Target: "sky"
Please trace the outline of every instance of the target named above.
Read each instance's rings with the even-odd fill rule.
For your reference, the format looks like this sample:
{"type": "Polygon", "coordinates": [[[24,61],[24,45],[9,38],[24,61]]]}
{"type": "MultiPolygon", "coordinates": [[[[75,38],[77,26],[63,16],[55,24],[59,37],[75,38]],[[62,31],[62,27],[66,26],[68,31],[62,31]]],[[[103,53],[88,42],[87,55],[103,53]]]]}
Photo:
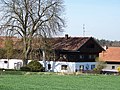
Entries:
{"type": "Polygon", "coordinates": [[[96,38],[98,39],[115,40],[119,40],[120,42],[120,0],[64,0],[65,9],[66,27],[63,34],[68,34],[69,36],[78,37],[82,36],[91,37],[91,36],[96,38]],[[85,33],[83,36],[83,23],[85,26],[85,33]]]}

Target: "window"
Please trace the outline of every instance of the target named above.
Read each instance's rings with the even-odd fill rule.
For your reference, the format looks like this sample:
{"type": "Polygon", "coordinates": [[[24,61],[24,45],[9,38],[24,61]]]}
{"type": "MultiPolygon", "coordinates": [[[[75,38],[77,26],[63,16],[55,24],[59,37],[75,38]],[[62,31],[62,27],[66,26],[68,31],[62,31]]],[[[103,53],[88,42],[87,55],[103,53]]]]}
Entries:
{"type": "Polygon", "coordinates": [[[95,67],[95,65],[91,65],[91,69],[92,71],[95,67]]]}
{"type": "Polygon", "coordinates": [[[89,59],[89,55],[84,55],[84,59],[89,59]]]}
{"type": "Polygon", "coordinates": [[[62,59],[63,59],[63,55],[61,53],[59,58],[62,59]]]}
{"type": "Polygon", "coordinates": [[[66,59],[67,57],[67,55],[63,55],[63,58],[66,59]]]}
{"type": "Polygon", "coordinates": [[[65,65],[61,65],[61,70],[67,70],[67,67],[69,66],[65,65]]]}
{"type": "Polygon", "coordinates": [[[69,59],[71,60],[76,59],[76,55],[74,54],[69,54],[69,59]]]}
{"type": "Polygon", "coordinates": [[[84,58],[83,55],[80,55],[80,59],[83,59],[84,58]]]}
{"type": "Polygon", "coordinates": [[[89,55],[89,59],[92,59],[92,55],[89,55]]]}
{"type": "Polygon", "coordinates": [[[50,71],[51,67],[51,64],[48,64],[48,68],[50,71]]]}
{"type": "Polygon", "coordinates": [[[96,57],[96,55],[89,55],[89,59],[95,59],[96,57]]]}
{"type": "Polygon", "coordinates": [[[8,61],[4,61],[4,63],[8,63],[8,61]]]}
{"type": "Polygon", "coordinates": [[[80,70],[84,70],[84,65],[80,65],[80,70]]]}
{"type": "Polygon", "coordinates": [[[21,66],[22,68],[22,62],[17,62],[15,63],[14,64],[14,69],[20,69],[21,66]]]}
{"type": "Polygon", "coordinates": [[[85,68],[87,69],[85,70],[89,70],[89,64],[86,64],[85,68]]]}
{"type": "Polygon", "coordinates": [[[115,66],[112,66],[112,69],[115,69],[115,66]]]}
{"type": "Polygon", "coordinates": [[[61,54],[60,55],[60,59],[67,59],[67,55],[61,54]]]}

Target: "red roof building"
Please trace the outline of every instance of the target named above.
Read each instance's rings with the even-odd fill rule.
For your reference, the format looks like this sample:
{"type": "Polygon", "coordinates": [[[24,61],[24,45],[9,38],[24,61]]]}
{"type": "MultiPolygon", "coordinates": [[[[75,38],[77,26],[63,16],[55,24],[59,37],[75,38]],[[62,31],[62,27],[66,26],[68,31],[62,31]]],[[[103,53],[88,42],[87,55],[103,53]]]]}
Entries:
{"type": "Polygon", "coordinates": [[[99,55],[101,61],[110,62],[120,62],[120,47],[107,47],[109,48],[105,50],[107,51],[101,51],[103,52],[99,54],[99,55]]]}

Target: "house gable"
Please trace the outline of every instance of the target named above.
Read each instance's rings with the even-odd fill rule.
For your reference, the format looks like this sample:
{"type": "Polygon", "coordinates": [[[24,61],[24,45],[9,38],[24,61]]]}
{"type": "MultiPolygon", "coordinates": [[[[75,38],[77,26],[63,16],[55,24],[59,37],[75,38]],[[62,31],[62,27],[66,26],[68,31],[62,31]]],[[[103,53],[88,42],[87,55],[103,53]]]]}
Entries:
{"type": "Polygon", "coordinates": [[[82,53],[99,53],[105,50],[99,45],[95,39],[91,37],[91,38],[82,45],[77,51],[80,51],[82,53]]]}
{"type": "Polygon", "coordinates": [[[80,37],[82,38],[78,37],[77,38],[73,37],[73,39],[71,36],[70,38],[66,40],[62,39],[63,40],[58,39],[62,42],[58,42],[57,40],[57,42],[54,46],[56,53],[55,51],[56,55],[56,58],[57,56],[56,60],[59,61],[76,62],[95,62],[96,57],[98,57],[100,52],[104,50],[96,41],[94,38],[90,37],[80,37]]]}

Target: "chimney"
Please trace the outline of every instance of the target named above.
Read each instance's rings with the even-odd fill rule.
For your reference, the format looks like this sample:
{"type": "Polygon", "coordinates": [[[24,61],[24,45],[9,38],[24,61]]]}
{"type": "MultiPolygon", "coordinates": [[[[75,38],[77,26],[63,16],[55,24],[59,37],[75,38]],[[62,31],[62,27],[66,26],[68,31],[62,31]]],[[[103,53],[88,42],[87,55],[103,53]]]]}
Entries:
{"type": "Polygon", "coordinates": [[[65,39],[68,39],[68,34],[65,34],[65,39]]]}
{"type": "Polygon", "coordinates": [[[103,47],[105,51],[106,50],[108,49],[108,46],[105,46],[103,47]]]}

